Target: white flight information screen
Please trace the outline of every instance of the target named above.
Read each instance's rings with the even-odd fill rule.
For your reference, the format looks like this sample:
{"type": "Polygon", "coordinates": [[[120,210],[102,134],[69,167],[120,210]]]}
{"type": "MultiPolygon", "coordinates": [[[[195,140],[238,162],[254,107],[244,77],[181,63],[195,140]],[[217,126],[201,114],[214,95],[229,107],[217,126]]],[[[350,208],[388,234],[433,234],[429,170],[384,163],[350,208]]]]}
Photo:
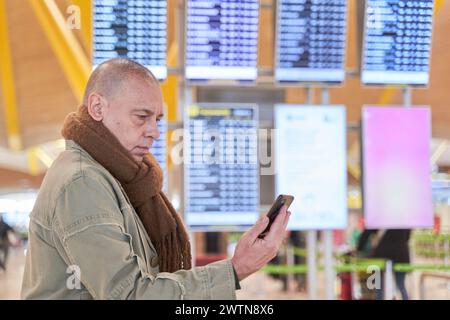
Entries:
{"type": "Polygon", "coordinates": [[[187,156],[185,160],[185,220],[191,229],[202,230],[240,230],[248,228],[257,220],[259,213],[259,167],[257,159],[257,110],[255,105],[241,104],[198,104],[189,107],[189,115],[185,122],[189,131],[189,137],[185,139],[184,151],[187,156]]]}
{"type": "Polygon", "coordinates": [[[167,0],[93,0],[93,62],[94,68],[103,61],[115,58],[128,58],[138,62],[150,69],[157,79],[162,80],[167,77],[166,54],[167,6],[167,0]]]}
{"type": "Polygon", "coordinates": [[[185,75],[186,79],[193,81],[222,80],[253,81],[257,78],[257,58],[258,36],[259,0],[187,0],[186,31],[186,60],[185,75]]]}
{"type": "Polygon", "coordinates": [[[290,209],[292,213],[288,227],[291,230],[317,230],[344,229],[347,225],[347,180],[346,157],[346,114],[344,106],[275,105],[275,164],[276,172],[275,181],[277,194],[289,194],[295,197],[290,209]]]}
{"type": "Polygon", "coordinates": [[[347,24],[347,0],[278,0],[277,19],[276,63],[275,76],[277,82],[342,82],[345,77],[345,48],[347,24]]]}
{"type": "Polygon", "coordinates": [[[365,30],[363,57],[362,80],[363,84],[396,84],[427,85],[429,81],[430,56],[432,37],[433,5],[433,0],[366,0],[366,7],[365,30]]]}

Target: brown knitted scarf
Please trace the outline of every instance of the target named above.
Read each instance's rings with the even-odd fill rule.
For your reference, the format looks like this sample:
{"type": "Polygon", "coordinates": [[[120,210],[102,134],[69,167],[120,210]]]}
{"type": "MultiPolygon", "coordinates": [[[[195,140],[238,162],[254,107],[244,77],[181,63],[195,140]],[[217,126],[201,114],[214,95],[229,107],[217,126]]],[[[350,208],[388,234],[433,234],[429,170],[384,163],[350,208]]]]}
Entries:
{"type": "Polygon", "coordinates": [[[174,272],[180,269],[191,269],[191,262],[190,244],[186,230],[180,218],[165,195],[162,191],[162,171],[156,160],[150,153],[139,164],[120,143],[118,139],[100,122],[93,119],[89,114],[86,106],[80,106],[77,112],[70,113],[66,118],[62,130],[62,134],[65,139],[75,141],[120,182],[144,226],[157,251],[159,258],[159,268],[161,272],[174,272]]]}

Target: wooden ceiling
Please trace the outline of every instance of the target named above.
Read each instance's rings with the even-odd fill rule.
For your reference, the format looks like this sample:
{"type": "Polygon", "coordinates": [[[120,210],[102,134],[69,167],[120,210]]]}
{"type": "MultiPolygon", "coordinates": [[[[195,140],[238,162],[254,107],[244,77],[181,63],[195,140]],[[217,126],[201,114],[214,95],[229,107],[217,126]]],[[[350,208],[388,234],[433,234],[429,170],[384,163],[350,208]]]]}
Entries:
{"type": "Polygon", "coordinates": [[[6,170],[0,168],[0,190],[9,190],[38,189],[42,182],[43,178],[42,174],[35,176],[13,170],[6,170]]]}
{"type": "MultiPolygon", "coordinates": [[[[59,63],[54,54],[47,38],[28,1],[17,1],[5,0],[6,7],[13,71],[19,125],[23,149],[59,138],[59,133],[61,122],[67,114],[75,108],[77,103],[59,63]]],[[[4,122],[0,122],[0,132],[6,132],[4,122]]],[[[6,148],[4,135],[0,141],[6,148]]]]}

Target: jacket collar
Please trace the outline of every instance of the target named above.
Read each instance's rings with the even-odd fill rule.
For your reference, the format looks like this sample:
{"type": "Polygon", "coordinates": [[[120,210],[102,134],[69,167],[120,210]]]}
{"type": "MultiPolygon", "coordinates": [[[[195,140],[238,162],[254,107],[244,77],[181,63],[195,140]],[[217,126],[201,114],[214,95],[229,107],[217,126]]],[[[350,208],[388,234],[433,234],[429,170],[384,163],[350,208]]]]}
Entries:
{"type": "Polygon", "coordinates": [[[71,140],[65,140],[65,150],[78,150],[90,159],[96,162],[94,158],[84,149],[77,143],[75,141],[71,140]]]}

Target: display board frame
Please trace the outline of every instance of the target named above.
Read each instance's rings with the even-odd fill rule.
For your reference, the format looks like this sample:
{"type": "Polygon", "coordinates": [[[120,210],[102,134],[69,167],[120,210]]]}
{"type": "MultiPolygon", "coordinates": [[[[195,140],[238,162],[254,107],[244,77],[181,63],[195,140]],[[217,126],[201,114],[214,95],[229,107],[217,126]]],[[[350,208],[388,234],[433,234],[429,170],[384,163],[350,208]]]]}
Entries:
{"type": "MultiPolygon", "coordinates": [[[[429,180],[430,215],[428,223],[418,223],[417,221],[413,224],[409,218],[404,224],[398,224],[390,222],[376,223],[373,222],[375,218],[370,215],[369,217],[368,208],[368,204],[367,196],[369,188],[368,187],[368,177],[367,179],[368,172],[367,163],[368,159],[367,154],[367,142],[366,140],[368,135],[367,130],[367,125],[365,121],[367,117],[367,111],[370,109],[378,109],[382,110],[391,109],[402,111],[413,110],[413,111],[419,109],[428,111],[428,134],[427,132],[428,140],[426,141],[431,141],[431,108],[426,105],[417,105],[406,108],[400,105],[381,106],[373,105],[364,105],[362,110],[361,131],[360,139],[361,143],[361,180],[362,202],[362,207],[364,214],[366,228],[371,229],[400,229],[423,228],[429,228],[433,226],[432,216],[433,212],[432,207],[432,187],[431,174],[429,180]]],[[[428,146],[427,152],[430,152],[430,146],[428,146]]],[[[378,208],[377,211],[381,211],[378,208]]]]}
{"type": "MultiPolygon", "coordinates": [[[[278,58],[280,37],[279,36],[279,25],[281,9],[280,8],[281,4],[281,0],[276,1],[276,6],[274,36],[274,56],[273,60],[274,72],[274,82],[276,86],[281,87],[298,87],[298,85],[321,87],[325,86],[330,87],[340,87],[345,85],[347,72],[346,70],[347,58],[346,50],[347,48],[347,35],[349,24],[349,5],[347,1],[346,5],[345,23],[344,32],[345,39],[344,41],[343,56],[342,67],[343,75],[342,80],[337,81],[315,80],[295,80],[291,81],[283,80],[279,80],[276,75],[277,73],[279,63],[278,58]]],[[[303,70],[309,68],[295,68],[298,72],[302,72],[303,70]]],[[[315,69],[310,69],[313,74],[315,69]]]]}
{"type": "MultiPolygon", "coordinates": [[[[165,64],[160,66],[152,66],[141,63],[139,59],[124,57],[125,58],[131,59],[140,63],[152,72],[152,73],[159,82],[164,82],[168,77],[169,73],[167,59],[168,49],[167,42],[168,36],[167,32],[168,14],[168,6],[167,1],[168,0],[164,1],[166,4],[165,25],[166,23],[165,34],[166,39],[165,44],[165,64]]],[[[95,2],[98,0],[92,0],[91,7],[91,19],[92,23],[91,26],[92,42],[92,46],[90,54],[92,63],[92,70],[95,70],[99,64],[94,64],[95,56],[95,36],[96,38],[95,31],[95,2]]],[[[105,58],[101,60],[106,61],[113,58],[105,58]]]]}
{"type": "Polygon", "coordinates": [[[248,86],[253,86],[257,83],[259,74],[258,65],[258,50],[260,37],[259,26],[261,15],[261,5],[260,1],[257,1],[258,5],[258,24],[256,44],[256,58],[254,70],[255,74],[255,77],[250,79],[207,79],[192,78],[188,77],[188,68],[191,68],[188,64],[187,58],[188,34],[188,4],[189,0],[185,0],[184,7],[184,19],[185,23],[183,28],[184,34],[183,40],[184,40],[183,52],[184,72],[184,78],[188,86],[195,86],[199,85],[206,86],[248,86]]]}
{"type": "Polygon", "coordinates": [[[186,135],[188,133],[187,138],[190,138],[190,118],[189,111],[191,107],[196,106],[202,108],[214,109],[227,108],[231,109],[236,108],[249,108],[253,110],[253,118],[256,124],[255,128],[257,136],[256,174],[257,196],[257,211],[252,213],[255,217],[253,219],[249,219],[250,223],[234,224],[220,224],[206,223],[203,225],[189,223],[189,215],[193,213],[188,211],[189,200],[189,172],[186,163],[186,156],[184,156],[184,181],[183,185],[184,197],[184,221],[190,231],[195,232],[240,232],[248,230],[257,220],[261,213],[260,206],[260,166],[258,154],[259,150],[258,136],[259,122],[259,118],[258,105],[254,103],[227,103],[219,102],[209,103],[205,102],[197,103],[193,102],[190,104],[185,106],[184,119],[185,132],[183,142],[183,153],[187,152],[187,148],[191,146],[186,143],[186,135]]]}
{"type": "MultiPolygon", "coordinates": [[[[365,86],[371,87],[388,86],[392,86],[405,87],[405,86],[421,88],[425,88],[429,87],[430,83],[431,75],[431,60],[432,52],[433,36],[434,16],[432,15],[431,29],[430,42],[430,46],[428,58],[428,66],[427,79],[426,83],[417,83],[405,81],[399,81],[393,82],[381,81],[377,82],[364,80],[365,73],[368,72],[363,68],[365,67],[366,45],[367,28],[368,12],[369,1],[365,0],[364,9],[364,20],[363,26],[362,47],[360,59],[361,63],[360,68],[360,74],[361,84],[365,86]]],[[[398,73],[395,71],[381,71],[385,73],[388,72],[398,73]]],[[[432,9],[434,12],[434,7],[435,5],[434,0],[432,0],[433,5],[432,9]]],[[[407,74],[403,72],[405,78],[407,74]]]]}

